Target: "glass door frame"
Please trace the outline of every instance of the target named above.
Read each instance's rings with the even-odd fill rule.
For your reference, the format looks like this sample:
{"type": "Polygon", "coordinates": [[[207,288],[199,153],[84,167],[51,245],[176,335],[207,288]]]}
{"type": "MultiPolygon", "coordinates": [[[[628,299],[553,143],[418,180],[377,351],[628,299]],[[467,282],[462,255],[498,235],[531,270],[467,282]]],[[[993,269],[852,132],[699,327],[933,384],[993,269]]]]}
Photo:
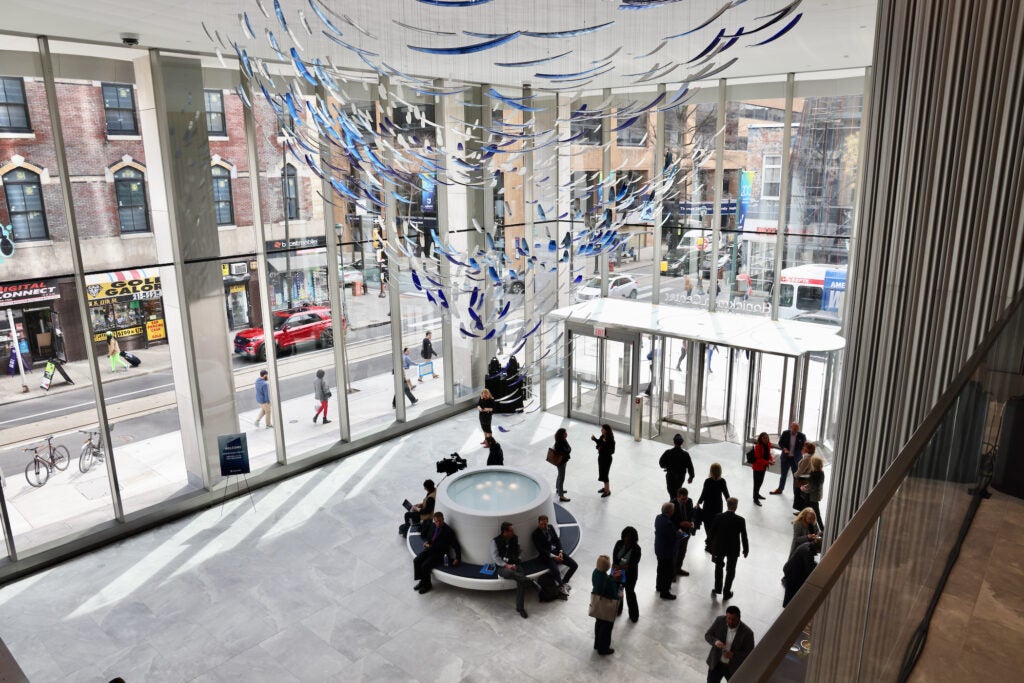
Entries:
{"type": "Polygon", "coordinates": [[[607,423],[619,431],[630,433],[633,414],[640,407],[634,399],[630,401],[630,415],[625,422],[616,417],[609,417],[605,410],[605,401],[608,384],[604,375],[607,354],[606,345],[607,341],[629,344],[630,364],[629,392],[631,397],[639,396],[640,333],[619,328],[605,327],[599,335],[593,326],[566,323],[566,381],[564,387],[564,398],[566,409],[566,417],[599,424],[607,423]],[[581,408],[576,408],[574,400],[575,372],[574,337],[587,337],[598,340],[596,403],[597,415],[585,411],[581,408]]]}

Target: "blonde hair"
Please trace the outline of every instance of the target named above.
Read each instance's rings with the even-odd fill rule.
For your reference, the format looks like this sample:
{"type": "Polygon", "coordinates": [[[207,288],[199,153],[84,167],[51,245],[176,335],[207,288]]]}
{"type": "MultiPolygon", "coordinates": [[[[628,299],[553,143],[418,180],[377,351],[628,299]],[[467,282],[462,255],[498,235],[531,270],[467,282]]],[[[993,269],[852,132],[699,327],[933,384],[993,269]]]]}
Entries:
{"type": "Polygon", "coordinates": [[[711,464],[709,470],[710,477],[715,480],[721,479],[722,475],[722,469],[720,464],[716,462],[711,464]]]}
{"type": "Polygon", "coordinates": [[[486,388],[482,390],[481,394],[481,398],[484,399],[493,399],[492,393],[486,388]]]}
{"type": "Polygon", "coordinates": [[[799,523],[802,523],[805,527],[809,528],[816,524],[816,516],[814,510],[809,507],[804,507],[792,522],[794,526],[799,523]]]}
{"type": "Polygon", "coordinates": [[[596,565],[596,569],[602,572],[607,572],[611,567],[611,561],[608,555],[600,555],[597,559],[596,565]]]}
{"type": "Polygon", "coordinates": [[[817,471],[823,470],[824,464],[824,459],[820,456],[815,455],[811,457],[810,463],[812,470],[817,471]]]}

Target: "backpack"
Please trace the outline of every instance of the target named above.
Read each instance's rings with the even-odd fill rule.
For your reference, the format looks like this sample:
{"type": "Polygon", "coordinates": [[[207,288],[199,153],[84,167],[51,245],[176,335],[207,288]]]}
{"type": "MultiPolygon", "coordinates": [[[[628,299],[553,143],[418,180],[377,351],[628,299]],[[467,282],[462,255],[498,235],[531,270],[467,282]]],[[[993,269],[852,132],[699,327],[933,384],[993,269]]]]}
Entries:
{"type": "Polygon", "coordinates": [[[546,572],[538,577],[536,581],[539,587],[538,594],[538,598],[540,602],[549,602],[560,599],[567,600],[568,596],[563,593],[556,583],[550,572],[546,572]]]}
{"type": "Polygon", "coordinates": [[[756,459],[755,454],[755,449],[751,448],[746,454],[746,460],[747,464],[754,464],[756,459]]]}

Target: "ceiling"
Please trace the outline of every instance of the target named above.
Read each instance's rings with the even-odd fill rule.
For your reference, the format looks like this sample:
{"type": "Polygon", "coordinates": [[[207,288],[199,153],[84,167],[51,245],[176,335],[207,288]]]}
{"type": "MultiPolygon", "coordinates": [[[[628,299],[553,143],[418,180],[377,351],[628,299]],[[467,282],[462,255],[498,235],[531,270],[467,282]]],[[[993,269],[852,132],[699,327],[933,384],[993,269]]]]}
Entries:
{"type": "MultiPolygon", "coordinates": [[[[876,0],[681,0],[638,11],[620,10],[621,0],[482,0],[478,7],[437,7],[418,0],[312,0],[342,33],[341,39],[354,47],[380,55],[367,58],[376,65],[382,62],[402,73],[505,85],[531,83],[537,87],[620,87],[633,85],[644,73],[656,75],[650,82],[677,82],[712,63],[718,68],[735,57],[739,60],[714,77],[742,78],[790,72],[827,71],[868,66],[871,60],[876,0]],[[609,26],[578,37],[545,38],[520,35],[500,46],[471,54],[437,55],[411,50],[408,45],[437,49],[476,44],[489,39],[461,33],[506,34],[516,31],[555,32],[598,26],[610,22],[609,26]],[[742,36],[727,50],[705,62],[695,58],[725,29],[727,37],[741,27],[749,31],[792,3],[797,5],[787,16],[756,34],[742,36]],[[613,69],[578,81],[543,81],[535,73],[575,74],[608,63],[597,70],[613,69]],[[496,67],[494,62],[518,62],[546,58],[572,50],[568,55],[540,66],[496,67]],[[752,45],[774,35],[802,12],[801,19],[789,32],[767,45],[752,45]],[[720,17],[689,35],[664,41],[666,37],[692,30],[732,3],[720,17]],[[417,31],[398,25],[394,20],[423,30],[417,31]],[[672,72],[659,76],[672,64],[679,64],[672,72]],[[436,35],[428,31],[446,31],[454,35],[436,35]],[[609,60],[605,59],[617,48],[622,48],[609,60]]],[[[140,46],[211,53],[220,46],[208,40],[202,24],[225,39],[224,58],[231,57],[230,40],[238,40],[251,54],[273,59],[264,29],[274,32],[284,53],[293,44],[274,16],[274,0],[260,0],[271,16],[265,19],[255,0],[38,0],[34,2],[5,3],[3,27],[6,31],[119,45],[122,32],[139,34],[140,46]],[[246,40],[238,16],[246,11],[256,40],[246,40]]],[[[369,69],[358,54],[324,37],[325,26],[307,0],[279,0],[287,22],[304,49],[299,52],[304,60],[329,56],[336,66],[369,69]],[[300,9],[314,34],[309,36],[299,15],[300,9]]]]}

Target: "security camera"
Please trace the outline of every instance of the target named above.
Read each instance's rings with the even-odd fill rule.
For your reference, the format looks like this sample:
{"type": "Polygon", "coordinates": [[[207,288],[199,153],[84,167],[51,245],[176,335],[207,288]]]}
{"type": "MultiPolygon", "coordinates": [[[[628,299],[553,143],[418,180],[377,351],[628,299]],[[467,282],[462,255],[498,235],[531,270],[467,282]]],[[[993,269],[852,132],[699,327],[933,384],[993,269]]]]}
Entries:
{"type": "Polygon", "coordinates": [[[132,33],[121,33],[120,38],[123,44],[127,46],[137,46],[139,43],[139,38],[138,34],[132,33]]]}

